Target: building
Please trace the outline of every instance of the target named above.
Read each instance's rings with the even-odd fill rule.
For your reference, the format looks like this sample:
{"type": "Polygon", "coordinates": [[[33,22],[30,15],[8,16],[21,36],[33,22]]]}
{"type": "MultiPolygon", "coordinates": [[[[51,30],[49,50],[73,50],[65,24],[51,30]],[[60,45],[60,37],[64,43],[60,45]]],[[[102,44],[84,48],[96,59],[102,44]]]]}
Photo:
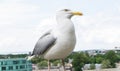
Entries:
{"type": "Polygon", "coordinates": [[[85,50],[81,52],[86,52],[87,53],[91,56],[93,56],[99,54],[104,54],[109,50],[99,50],[95,49],[97,50],[85,50]]]}
{"type": "Polygon", "coordinates": [[[28,62],[25,58],[18,58],[14,59],[0,59],[0,71],[32,71],[32,64],[29,60],[28,62]]]}
{"type": "Polygon", "coordinates": [[[115,47],[115,50],[114,48],[115,53],[119,53],[120,55],[120,47],[115,47]]]}

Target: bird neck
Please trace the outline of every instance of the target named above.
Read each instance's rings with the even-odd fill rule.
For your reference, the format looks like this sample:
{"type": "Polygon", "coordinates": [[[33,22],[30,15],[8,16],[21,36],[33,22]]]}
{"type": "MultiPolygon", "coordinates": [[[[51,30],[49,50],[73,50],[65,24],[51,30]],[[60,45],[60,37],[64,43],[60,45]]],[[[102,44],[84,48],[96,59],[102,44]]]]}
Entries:
{"type": "Polygon", "coordinates": [[[75,33],[74,26],[71,20],[72,19],[66,18],[57,18],[57,22],[59,27],[58,26],[58,30],[61,30],[59,31],[65,34],[71,34],[75,33]]]}

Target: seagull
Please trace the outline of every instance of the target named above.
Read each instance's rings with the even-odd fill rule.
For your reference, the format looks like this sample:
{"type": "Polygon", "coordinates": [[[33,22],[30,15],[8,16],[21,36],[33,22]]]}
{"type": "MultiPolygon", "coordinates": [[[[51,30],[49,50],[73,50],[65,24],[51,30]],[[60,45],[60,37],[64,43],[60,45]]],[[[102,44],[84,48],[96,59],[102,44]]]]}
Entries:
{"type": "Polygon", "coordinates": [[[83,16],[81,15],[84,15],[80,12],[74,12],[68,9],[65,9],[61,10],[56,13],[56,17],[57,25],[55,27],[57,28],[52,29],[47,32],[44,33],[37,42],[34,49],[33,48],[32,56],[39,56],[43,57],[43,58],[48,60],[48,71],[50,71],[50,64],[49,60],[56,59],[61,59],[62,61],[64,71],[65,71],[65,67],[64,60],[68,55],[72,53],[72,52],[75,47],[76,41],[76,37],[75,32],[74,25],[71,20],[71,18],[75,15],[83,16]]]}

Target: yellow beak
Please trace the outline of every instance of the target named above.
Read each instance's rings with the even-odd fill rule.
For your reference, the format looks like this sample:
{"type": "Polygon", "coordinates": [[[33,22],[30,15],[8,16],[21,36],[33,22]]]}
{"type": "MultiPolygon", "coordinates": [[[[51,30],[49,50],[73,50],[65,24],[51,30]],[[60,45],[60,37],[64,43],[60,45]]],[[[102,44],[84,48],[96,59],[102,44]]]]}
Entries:
{"type": "Polygon", "coordinates": [[[73,15],[77,15],[81,16],[84,15],[80,12],[72,12],[73,15]]]}

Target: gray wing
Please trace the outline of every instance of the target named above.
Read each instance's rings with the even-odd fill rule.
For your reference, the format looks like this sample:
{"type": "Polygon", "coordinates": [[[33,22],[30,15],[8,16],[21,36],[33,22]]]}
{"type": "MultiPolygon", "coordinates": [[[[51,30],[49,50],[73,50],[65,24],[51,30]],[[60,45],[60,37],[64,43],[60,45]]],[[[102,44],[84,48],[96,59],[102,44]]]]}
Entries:
{"type": "Polygon", "coordinates": [[[33,54],[31,55],[41,55],[45,53],[49,48],[55,44],[56,39],[51,33],[47,33],[43,35],[38,41],[35,46],[34,51],[33,49],[33,54]]]}

